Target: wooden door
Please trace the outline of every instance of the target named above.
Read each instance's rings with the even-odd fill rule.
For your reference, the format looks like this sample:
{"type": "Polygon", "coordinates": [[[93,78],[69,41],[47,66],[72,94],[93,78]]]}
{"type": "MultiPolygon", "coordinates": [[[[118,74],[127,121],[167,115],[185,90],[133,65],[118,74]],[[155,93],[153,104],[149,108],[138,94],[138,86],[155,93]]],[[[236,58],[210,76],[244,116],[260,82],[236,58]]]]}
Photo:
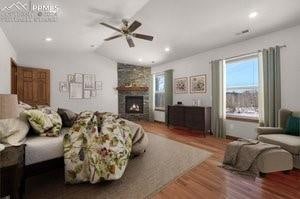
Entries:
{"type": "Polygon", "coordinates": [[[50,71],[46,69],[41,69],[22,67],[18,67],[17,70],[17,78],[18,76],[17,85],[17,92],[19,100],[34,106],[35,105],[50,105],[50,71]]]}
{"type": "Polygon", "coordinates": [[[33,73],[34,77],[33,86],[33,98],[35,103],[41,105],[50,105],[49,94],[49,70],[44,70],[38,69],[33,73]]]}

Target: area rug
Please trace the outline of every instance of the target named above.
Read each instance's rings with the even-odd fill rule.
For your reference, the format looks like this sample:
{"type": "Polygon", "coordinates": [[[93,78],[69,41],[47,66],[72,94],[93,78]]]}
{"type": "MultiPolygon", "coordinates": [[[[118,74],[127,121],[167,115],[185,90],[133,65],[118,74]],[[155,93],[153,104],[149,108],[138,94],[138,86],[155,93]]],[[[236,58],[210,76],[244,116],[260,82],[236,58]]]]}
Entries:
{"type": "Polygon", "coordinates": [[[102,199],[107,198],[111,199],[116,198],[126,198],[130,199],[150,197],[178,177],[182,175],[187,171],[205,161],[212,153],[184,144],[156,135],[148,133],[149,139],[149,145],[145,154],[135,158],[130,161],[124,175],[120,180],[96,184],[94,185],[88,184],[68,185],[64,185],[63,170],[58,170],[34,177],[28,179],[26,183],[26,191],[25,198],[35,199],[36,198],[64,198],[62,199],[69,198],[89,198],[102,199]]]}

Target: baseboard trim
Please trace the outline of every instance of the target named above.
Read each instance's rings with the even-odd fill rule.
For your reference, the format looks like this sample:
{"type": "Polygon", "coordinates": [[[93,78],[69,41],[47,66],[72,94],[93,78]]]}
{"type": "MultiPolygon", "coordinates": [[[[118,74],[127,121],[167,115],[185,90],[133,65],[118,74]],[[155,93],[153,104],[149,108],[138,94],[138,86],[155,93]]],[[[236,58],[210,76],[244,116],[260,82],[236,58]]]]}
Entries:
{"type": "Polygon", "coordinates": [[[154,120],[155,123],[166,124],[165,122],[154,120]]]}

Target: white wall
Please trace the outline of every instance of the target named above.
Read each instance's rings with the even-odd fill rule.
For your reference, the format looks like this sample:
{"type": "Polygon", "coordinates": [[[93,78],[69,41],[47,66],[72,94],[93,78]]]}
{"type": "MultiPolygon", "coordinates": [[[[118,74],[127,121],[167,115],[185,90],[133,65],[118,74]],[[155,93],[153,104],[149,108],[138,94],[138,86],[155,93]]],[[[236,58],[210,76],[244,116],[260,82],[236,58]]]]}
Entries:
{"type": "Polygon", "coordinates": [[[41,53],[20,53],[20,56],[18,60],[18,64],[29,67],[48,68],[51,72],[50,78],[51,84],[50,92],[51,98],[51,106],[65,108],[78,112],[86,110],[103,111],[118,113],[118,102],[117,93],[114,88],[117,87],[117,63],[92,52],[86,53],[49,53],[45,54],[41,53]],[[68,92],[62,94],[59,90],[59,81],[67,81],[67,75],[75,73],[90,74],[96,74],[96,79],[103,82],[103,91],[98,91],[97,98],[85,99],[69,99],[69,95],[68,92]]]}
{"type": "Polygon", "coordinates": [[[15,51],[13,47],[0,27],[0,93],[3,94],[9,94],[11,91],[11,83],[10,79],[11,75],[11,67],[10,58],[14,58],[12,59],[16,60],[17,56],[15,51]]]}
{"type": "Polygon", "coordinates": [[[159,111],[154,111],[154,120],[160,122],[165,122],[165,112],[159,111]]]}
{"type": "MultiPolygon", "coordinates": [[[[211,71],[209,61],[238,55],[277,45],[287,45],[287,48],[282,48],[281,53],[282,100],[282,107],[298,110],[300,110],[300,90],[299,86],[300,68],[300,55],[299,57],[300,49],[300,25],[292,28],[287,29],[262,36],[231,45],[201,53],[194,56],[158,66],[152,67],[152,73],[161,72],[168,69],[174,69],[174,78],[179,77],[184,77],[201,74],[208,74],[208,90],[207,94],[200,94],[196,95],[188,94],[174,94],[174,104],[178,101],[183,101],[184,104],[188,105],[192,105],[192,100],[200,98],[203,105],[211,105],[211,71]]],[[[252,138],[256,137],[256,130],[257,124],[249,123],[245,122],[227,121],[227,134],[232,136],[252,138]]]]}

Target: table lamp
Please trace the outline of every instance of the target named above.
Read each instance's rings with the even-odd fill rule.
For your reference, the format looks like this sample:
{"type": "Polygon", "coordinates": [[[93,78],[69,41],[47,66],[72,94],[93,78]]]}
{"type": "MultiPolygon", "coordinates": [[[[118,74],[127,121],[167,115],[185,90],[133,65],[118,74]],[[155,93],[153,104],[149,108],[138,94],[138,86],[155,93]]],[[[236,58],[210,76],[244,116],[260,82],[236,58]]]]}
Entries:
{"type": "Polygon", "coordinates": [[[4,119],[17,118],[18,116],[18,100],[17,95],[11,94],[0,94],[0,119],[4,119]]]}
{"type": "MultiPolygon", "coordinates": [[[[17,118],[18,116],[18,102],[17,95],[9,94],[0,94],[0,120],[2,119],[6,119],[17,118]]],[[[0,152],[4,150],[5,148],[5,146],[4,145],[0,143],[0,152]]]]}

